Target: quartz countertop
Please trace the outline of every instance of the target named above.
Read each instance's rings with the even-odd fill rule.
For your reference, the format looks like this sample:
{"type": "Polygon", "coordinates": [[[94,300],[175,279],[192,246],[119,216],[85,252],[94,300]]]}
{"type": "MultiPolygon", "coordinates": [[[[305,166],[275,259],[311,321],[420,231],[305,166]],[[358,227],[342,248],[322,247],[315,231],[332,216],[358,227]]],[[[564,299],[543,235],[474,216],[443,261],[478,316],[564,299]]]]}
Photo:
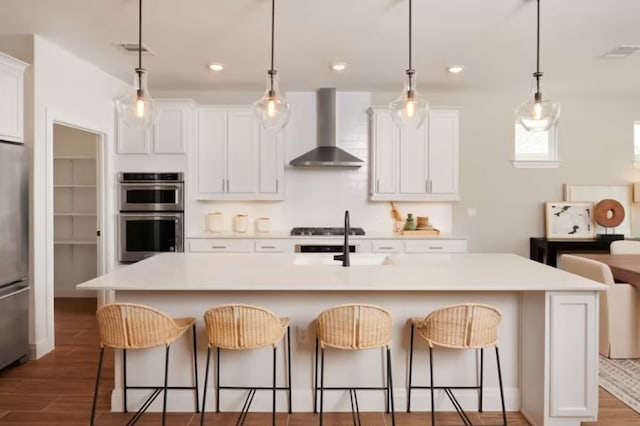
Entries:
{"type": "Polygon", "coordinates": [[[173,291],[552,291],[605,290],[607,286],[513,254],[469,253],[443,254],[351,254],[352,267],[342,267],[339,261],[333,262],[329,254],[307,254],[259,253],[245,254],[223,253],[164,253],[125,267],[78,285],[78,289],[173,291]],[[385,261],[378,265],[359,265],[357,264],[385,261]]]}

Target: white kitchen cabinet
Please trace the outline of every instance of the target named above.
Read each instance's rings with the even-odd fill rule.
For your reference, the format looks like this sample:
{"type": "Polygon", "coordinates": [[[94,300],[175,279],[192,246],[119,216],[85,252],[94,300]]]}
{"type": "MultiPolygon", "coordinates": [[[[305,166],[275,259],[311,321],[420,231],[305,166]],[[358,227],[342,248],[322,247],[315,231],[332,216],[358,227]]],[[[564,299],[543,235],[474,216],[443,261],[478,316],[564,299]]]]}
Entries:
{"type": "Polygon", "coordinates": [[[118,135],[117,150],[118,154],[185,154],[189,133],[190,116],[193,110],[193,102],[186,100],[157,100],[158,115],[154,123],[147,129],[143,130],[130,127],[120,121],[118,123],[118,135]]]}
{"type": "Polygon", "coordinates": [[[24,98],[24,72],[28,64],[0,52],[0,95],[0,136],[0,140],[19,142],[24,142],[24,130],[23,120],[24,110],[23,106],[24,98]]]}
{"type": "Polygon", "coordinates": [[[247,107],[201,107],[197,114],[197,132],[195,153],[192,164],[196,172],[193,193],[195,199],[206,200],[283,200],[284,192],[283,182],[284,168],[283,140],[280,133],[273,133],[262,130],[251,109],[247,107]]]}
{"type": "Polygon", "coordinates": [[[159,115],[154,127],[153,136],[153,152],[161,154],[184,154],[186,150],[187,142],[189,135],[189,120],[193,107],[192,101],[171,100],[173,101],[162,101],[158,103],[159,115]]]}
{"type": "Polygon", "coordinates": [[[277,239],[273,240],[263,239],[256,239],[255,242],[255,252],[276,252],[289,253],[294,251],[294,242],[290,240],[284,239],[277,239]]]}
{"type": "Polygon", "coordinates": [[[399,240],[373,240],[372,243],[372,252],[377,253],[402,253],[404,250],[404,245],[403,241],[399,240]]]}
{"type": "Polygon", "coordinates": [[[253,252],[254,241],[247,239],[189,239],[189,252],[225,252],[234,253],[253,252]]]}
{"type": "Polygon", "coordinates": [[[409,240],[404,240],[404,249],[405,253],[467,253],[467,239],[447,239],[431,238],[433,239],[409,240]]]}
{"type": "Polygon", "coordinates": [[[371,168],[370,196],[371,200],[424,201],[451,201],[459,199],[458,190],[458,110],[450,108],[432,109],[428,119],[419,129],[408,128],[400,129],[394,124],[387,108],[372,108],[370,112],[371,156],[371,168]]]}

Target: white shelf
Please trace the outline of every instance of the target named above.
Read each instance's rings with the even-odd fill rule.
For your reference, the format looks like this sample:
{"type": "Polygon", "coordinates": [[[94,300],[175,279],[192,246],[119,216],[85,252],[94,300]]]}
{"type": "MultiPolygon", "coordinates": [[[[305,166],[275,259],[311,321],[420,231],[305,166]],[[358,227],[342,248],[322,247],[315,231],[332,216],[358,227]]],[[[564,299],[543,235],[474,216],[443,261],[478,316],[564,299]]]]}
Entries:
{"type": "Polygon", "coordinates": [[[91,156],[58,156],[53,158],[55,159],[53,160],[96,160],[96,158],[91,156]]]}
{"type": "Polygon", "coordinates": [[[96,185],[94,184],[54,184],[54,188],[96,188],[96,185]]]}
{"type": "Polygon", "coordinates": [[[82,217],[95,217],[98,215],[95,213],[87,213],[67,212],[62,212],[58,213],[54,213],[54,216],[67,217],[75,217],[73,216],[82,217]]]}
{"type": "Polygon", "coordinates": [[[65,241],[59,240],[61,241],[54,241],[55,246],[56,245],[97,245],[96,241],[91,241],[73,240],[69,240],[65,241]]]}

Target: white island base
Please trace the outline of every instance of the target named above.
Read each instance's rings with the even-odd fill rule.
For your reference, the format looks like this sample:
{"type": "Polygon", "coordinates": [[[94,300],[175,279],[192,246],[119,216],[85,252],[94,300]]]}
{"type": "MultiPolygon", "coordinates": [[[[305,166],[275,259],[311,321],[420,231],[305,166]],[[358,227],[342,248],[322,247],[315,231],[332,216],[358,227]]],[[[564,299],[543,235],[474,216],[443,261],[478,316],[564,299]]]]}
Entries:
{"type": "MultiPolygon", "coordinates": [[[[449,304],[474,302],[490,304],[502,310],[503,318],[499,331],[500,353],[507,411],[520,411],[533,425],[578,426],[584,421],[594,421],[597,416],[597,365],[598,295],[602,285],[514,255],[504,254],[456,254],[400,255],[388,257],[382,265],[342,267],[338,265],[298,265],[294,255],[284,254],[244,255],[222,254],[163,254],[84,283],[78,287],[112,290],[115,301],[148,304],[172,315],[197,317],[199,384],[203,384],[206,346],[202,314],[211,307],[229,303],[255,304],[291,319],[293,412],[313,411],[314,319],[323,310],[336,304],[361,303],[380,305],[392,313],[394,321],[392,357],[396,411],[406,410],[410,317],[425,316],[431,311],[449,304]]],[[[359,352],[326,350],[325,386],[381,386],[384,380],[383,353],[377,350],[359,352]]],[[[223,385],[271,386],[271,349],[242,352],[223,352],[220,377],[223,385]]],[[[434,385],[472,386],[477,384],[476,351],[455,351],[439,348],[434,351],[434,385]]],[[[133,385],[160,384],[162,380],[163,349],[128,352],[128,384],[133,385]]],[[[171,346],[170,385],[191,385],[190,339],[182,339],[171,346]]],[[[500,411],[500,400],[494,350],[490,349],[484,353],[484,411],[500,411]]],[[[425,342],[415,338],[413,385],[428,385],[428,353],[425,342]]],[[[382,391],[360,391],[358,395],[361,411],[384,411],[385,397],[382,391]]],[[[194,411],[193,391],[174,391],[169,393],[169,411],[194,411]]],[[[350,411],[348,392],[326,391],[324,411],[350,411]]],[[[226,390],[221,393],[221,411],[240,411],[247,392],[226,390]]],[[[122,389],[120,357],[116,357],[116,381],[112,396],[112,410],[122,410],[122,389]]],[[[413,390],[411,411],[430,411],[429,390],[413,390]]],[[[466,411],[476,411],[478,406],[477,391],[455,391],[456,396],[466,411]]],[[[270,391],[257,392],[251,411],[271,411],[270,391]]],[[[278,349],[278,386],[284,385],[284,352],[282,344],[278,349]]],[[[133,409],[146,398],[146,393],[129,390],[129,410],[133,409]]],[[[454,411],[443,392],[437,392],[436,410],[454,411]]],[[[282,390],[278,394],[278,411],[286,411],[287,394],[282,390]]],[[[214,410],[214,391],[208,389],[207,410],[214,410]]],[[[157,400],[149,410],[161,410],[157,400]]]]}

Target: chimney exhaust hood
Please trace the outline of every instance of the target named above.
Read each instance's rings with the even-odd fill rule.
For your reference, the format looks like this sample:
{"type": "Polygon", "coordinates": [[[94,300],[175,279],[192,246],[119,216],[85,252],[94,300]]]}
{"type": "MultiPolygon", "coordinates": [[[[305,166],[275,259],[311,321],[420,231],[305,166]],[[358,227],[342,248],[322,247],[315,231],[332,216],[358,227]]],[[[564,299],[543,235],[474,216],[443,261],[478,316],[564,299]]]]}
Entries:
{"type": "Polygon", "coordinates": [[[298,167],[360,167],[365,163],[358,158],[336,146],[336,88],[320,88],[317,92],[317,138],[318,146],[312,150],[290,161],[290,165],[298,167]]]}

